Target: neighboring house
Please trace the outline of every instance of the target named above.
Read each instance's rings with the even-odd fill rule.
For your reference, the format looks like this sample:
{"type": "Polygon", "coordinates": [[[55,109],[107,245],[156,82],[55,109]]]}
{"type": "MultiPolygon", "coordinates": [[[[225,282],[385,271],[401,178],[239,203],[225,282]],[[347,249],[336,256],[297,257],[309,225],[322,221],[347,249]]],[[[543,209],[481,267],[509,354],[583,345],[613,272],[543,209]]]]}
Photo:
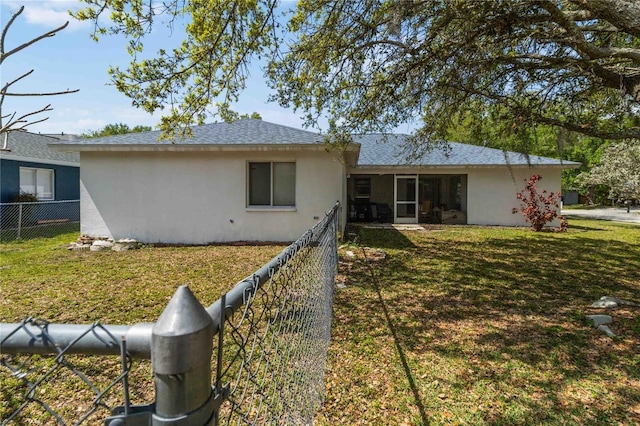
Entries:
{"type": "Polygon", "coordinates": [[[7,143],[7,150],[0,150],[0,203],[11,203],[22,192],[35,194],[40,201],[77,200],[79,196],[80,163],[78,153],[59,152],[50,148],[49,143],[58,142],[58,138],[20,131],[9,132],[7,143]]]}
{"type": "Polygon", "coordinates": [[[348,220],[374,220],[401,223],[435,222],[504,225],[524,225],[522,216],[510,213],[518,204],[515,193],[523,188],[525,178],[534,173],[542,174],[546,190],[559,191],[562,167],[576,167],[577,163],[563,163],[553,159],[509,153],[487,148],[452,143],[449,156],[437,150],[412,163],[403,158],[399,146],[407,136],[391,135],[385,143],[380,135],[357,136],[343,151],[330,150],[323,143],[323,135],[257,120],[247,119],[228,124],[219,123],[193,127],[193,137],[175,142],[158,141],[158,131],[71,141],[59,141],[51,146],[58,150],[79,152],[81,165],[81,233],[94,236],[106,236],[116,239],[128,237],[144,242],[199,244],[236,241],[292,241],[312,225],[339,200],[343,204],[341,226],[348,220]]]}

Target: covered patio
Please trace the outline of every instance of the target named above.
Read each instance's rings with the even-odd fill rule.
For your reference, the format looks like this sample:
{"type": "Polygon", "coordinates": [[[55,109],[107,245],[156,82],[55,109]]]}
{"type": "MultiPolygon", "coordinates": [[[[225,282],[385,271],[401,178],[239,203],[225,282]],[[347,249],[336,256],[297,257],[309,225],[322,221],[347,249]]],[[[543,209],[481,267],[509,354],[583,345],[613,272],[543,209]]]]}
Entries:
{"type": "Polygon", "coordinates": [[[415,224],[420,223],[467,224],[467,174],[362,174],[350,174],[347,180],[348,208],[348,219],[353,222],[370,222],[415,224]]]}

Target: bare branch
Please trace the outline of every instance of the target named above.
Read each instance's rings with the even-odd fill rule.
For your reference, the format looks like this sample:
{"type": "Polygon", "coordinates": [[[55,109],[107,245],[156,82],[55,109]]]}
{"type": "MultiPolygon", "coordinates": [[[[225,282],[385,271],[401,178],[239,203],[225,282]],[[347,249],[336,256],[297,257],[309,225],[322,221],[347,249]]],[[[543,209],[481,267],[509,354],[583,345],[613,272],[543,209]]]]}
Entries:
{"type": "Polygon", "coordinates": [[[79,92],[79,89],[73,89],[75,90],[68,89],[67,90],[55,92],[32,93],[10,93],[12,92],[3,93],[4,96],[24,97],[39,96],[53,96],[74,93],[79,92]]]}
{"type": "MultiPolygon", "coordinates": [[[[74,93],[78,92],[79,90],[68,89],[59,91],[43,92],[8,92],[9,88],[32,74],[35,71],[32,69],[5,83],[0,90],[0,134],[15,131],[23,130],[32,125],[46,121],[48,117],[41,118],[31,121],[34,116],[53,110],[49,104],[37,110],[17,116],[17,112],[6,114],[2,114],[3,105],[6,97],[28,97],[53,96],[74,93]]],[[[67,27],[69,23],[68,21],[62,25],[23,43],[12,49],[7,52],[5,46],[6,38],[9,30],[16,20],[24,12],[24,5],[18,11],[13,14],[4,27],[0,36],[0,65],[6,59],[43,39],[53,36],[67,27]]]]}
{"type": "MultiPolygon", "coordinates": [[[[22,79],[28,76],[34,72],[34,70],[33,69],[23,74],[15,79],[11,81],[6,83],[0,91],[0,94],[5,94],[7,89],[12,85],[22,79]]],[[[0,104],[1,106],[1,101],[0,104]]]]}
{"type": "MultiPolygon", "coordinates": [[[[16,113],[13,113],[7,124],[0,127],[0,134],[11,131],[22,130],[31,125],[42,122],[48,119],[48,117],[29,122],[26,118],[45,112],[52,111],[51,104],[47,104],[46,106],[36,111],[30,112],[23,115],[17,118],[15,118],[16,113]]],[[[6,115],[1,118],[7,117],[6,115]]]]}
{"type": "Polygon", "coordinates": [[[12,15],[2,32],[2,34],[0,38],[0,57],[4,57],[5,47],[5,41],[6,35],[9,29],[13,23],[17,18],[24,10],[24,6],[21,6],[19,10],[12,15]]]}
{"type": "Polygon", "coordinates": [[[3,52],[0,58],[0,64],[7,58],[12,55],[39,41],[45,38],[52,37],[58,32],[64,29],[68,26],[69,22],[69,21],[59,27],[41,35],[27,42],[26,42],[6,53],[3,52]]]}

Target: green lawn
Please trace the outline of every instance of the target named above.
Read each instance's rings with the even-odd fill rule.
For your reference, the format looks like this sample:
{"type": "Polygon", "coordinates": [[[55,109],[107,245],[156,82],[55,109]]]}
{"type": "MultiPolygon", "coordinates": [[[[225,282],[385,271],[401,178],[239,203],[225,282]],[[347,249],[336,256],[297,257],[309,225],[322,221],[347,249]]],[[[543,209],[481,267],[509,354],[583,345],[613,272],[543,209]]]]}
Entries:
{"type": "MultiPolygon", "coordinates": [[[[584,315],[597,312],[588,305],[606,294],[640,303],[640,226],[572,219],[568,233],[535,233],[522,229],[475,227],[434,227],[422,232],[360,229],[357,241],[341,249],[340,284],[335,297],[333,333],[328,362],[326,401],[315,422],[322,425],[381,424],[640,424],[640,307],[608,311],[615,318],[611,328],[619,337],[612,340],[586,324],[584,315]]],[[[214,301],[221,293],[281,251],[281,246],[242,247],[224,246],[172,248],[145,248],[132,252],[112,253],[69,252],[64,246],[75,237],[68,235],[59,238],[0,244],[1,291],[0,322],[14,322],[31,315],[56,322],[128,324],[143,321],[155,321],[178,285],[187,283],[205,306],[214,301]]],[[[132,376],[134,402],[148,402],[152,395],[147,364],[142,363],[142,371],[132,376]]]]}
{"type": "MultiPolygon", "coordinates": [[[[1,277],[0,322],[18,322],[30,316],[58,323],[88,324],[98,321],[104,324],[134,324],[140,322],[155,322],[179,285],[187,284],[203,305],[207,306],[217,300],[223,292],[230,290],[235,283],[249,275],[281,251],[283,246],[271,245],[265,246],[149,247],[127,252],[75,252],[67,250],[69,243],[77,238],[77,233],[63,235],[49,239],[36,239],[0,244],[0,271],[1,277]]],[[[57,375],[40,387],[41,397],[71,424],[90,406],[95,395],[84,385],[73,379],[69,382],[57,375]]],[[[66,356],[67,360],[88,376],[103,390],[120,372],[119,357],[66,356]]],[[[130,378],[131,403],[142,404],[153,401],[153,384],[149,362],[136,360],[130,378]]],[[[0,369],[0,419],[5,418],[19,406],[17,381],[10,378],[5,369],[0,369]]],[[[15,424],[47,425],[56,423],[33,403],[34,408],[15,424]]],[[[115,388],[104,397],[104,402],[111,407],[122,404],[123,398],[120,388],[115,388]]],[[[108,414],[107,409],[100,409],[86,424],[99,425],[108,414]]],[[[31,357],[28,366],[36,367],[35,374],[49,363],[31,357]]],[[[65,369],[60,369],[62,375],[70,376],[65,369]]]]}
{"type": "Polygon", "coordinates": [[[619,337],[613,340],[586,325],[585,315],[598,312],[588,306],[604,294],[640,302],[640,227],[573,219],[568,233],[535,233],[522,229],[475,227],[437,227],[421,232],[360,229],[356,244],[342,249],[341,280],[346,287],[336,292],[334,326],[330,351],[326,401],[319,424],[577,424],[640,424],[640,308],[614,310],[612,329],[619,337]],[[348,249],[357,257],[345,256],[348,249]]]}

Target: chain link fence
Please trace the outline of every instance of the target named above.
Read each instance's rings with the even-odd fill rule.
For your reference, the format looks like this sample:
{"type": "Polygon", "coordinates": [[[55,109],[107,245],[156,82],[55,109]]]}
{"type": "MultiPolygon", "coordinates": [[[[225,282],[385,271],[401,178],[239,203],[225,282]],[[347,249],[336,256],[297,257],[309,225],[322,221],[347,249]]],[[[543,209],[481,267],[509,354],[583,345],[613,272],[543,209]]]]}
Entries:
{"type": "Polygon", "coordinates": [[[179,288],[155,324],[141,323],[130,326],[51,324],[30,318],[18,324],[0,324],[0,337],[2,398],[0,416],[2,424],[84,424],[127,425],[310,424],[323,399],[325,365],[330,336],[334,282],[337,266],[338,204],[322,220],[276,257],[208,307],[203,307],[185,285],[179,288]],[[154,387],[144,372],[152,369],[154,387]]]}
{"type": "MultiPolygon", "coordinates": [[[[269,265],[266,271],[269,279],[254,293],[247,292],[247,304],[225,323],[222,353],[223,367],[218,376],[217,384],[230,384],[229,397],[221,407],[221,424],[310,424],[324,394],[324,379],[325,359],[329,343],[332,312],[333,288],[337,264],[336,251],[336,224],[329,219],[314,232],[310,232],[284,252],[276,265],[269,265]]],[[[254,275],[254,285],[259,286],[258,275],[254,275]]]]}
{"type": "Polygon", "coordinates": [[[80,231],[80,200],[66,200],[64,201],[50,201],[7,203],[0,203],[0,242],[4,242],[23,239],[55,236],[61,233],[80,231]]]}
{"type": "Polygon", "coordinates": [[[0,417],[3,425],[7,424],[25,425],[72,424],[99,424],[110,414],[111,410],[122,403],[123,395],[129,393],[126,384],[133,364],[131,357],[124,351],[120,358],[112,356],[107,359],[100,359],[74,354],[74,345],[87,335],[97,335],[106,345],[120,347],[119,339],[98,323],[82,326],[76,338],[69,342],[58,341],[55,330],[50,330],[51,323],[33,318],[27,318],[7,336],[3,336],[2,344],[17,333],[24,333],[35,341],[48,342],[55,352],[54,356],[33,353],[13,354],[4,354],[0,360],[4,376],[0,379],[1,387],[0,417]]]}

